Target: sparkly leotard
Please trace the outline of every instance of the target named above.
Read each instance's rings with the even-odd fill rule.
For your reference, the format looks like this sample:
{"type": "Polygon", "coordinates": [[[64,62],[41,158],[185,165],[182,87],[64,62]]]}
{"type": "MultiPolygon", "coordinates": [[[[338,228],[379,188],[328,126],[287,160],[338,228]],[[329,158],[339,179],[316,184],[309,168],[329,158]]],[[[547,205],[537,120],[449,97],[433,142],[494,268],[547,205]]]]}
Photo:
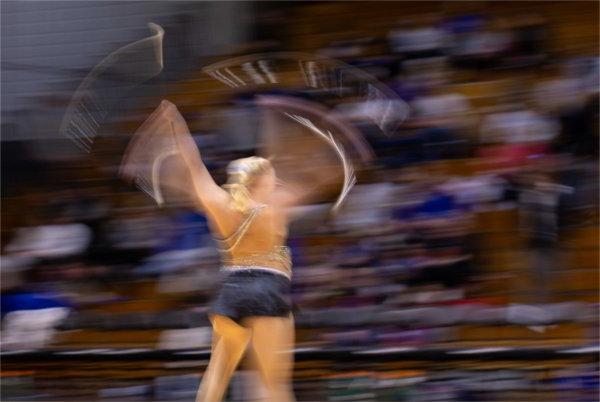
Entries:
{"type": "Polygon", "coordinates": [[[284,275],[291,279],[291,271],[292,263],[289,248],[286,246],[273,246],[272,250],[266,252],[256,253],[249,253],[233,256],[231,252],[237,247],[255,218],[265,206],[264,205],[253,209],[235,232],[226,238],[216,239],[220,250],[224,269],[228,270],[245,269],[261,269],[270,270],[276,273],[284,275]]]}
{"type": "Polygon", "coordinates": [[[237,247],[255,218],[265,206],[261,206],[252,210],[237,230],[231,235],[221,239],[217,239],[223,262],[223,269],[227,275],[212,304],[211,313],[226,316],[240,323],[244,317],[257,316],[287,316],[291,310],[290,295],[291,261],[289,249],[284,246],[274,246],[271,251],[233,256],[231,252],[237,247]]]}

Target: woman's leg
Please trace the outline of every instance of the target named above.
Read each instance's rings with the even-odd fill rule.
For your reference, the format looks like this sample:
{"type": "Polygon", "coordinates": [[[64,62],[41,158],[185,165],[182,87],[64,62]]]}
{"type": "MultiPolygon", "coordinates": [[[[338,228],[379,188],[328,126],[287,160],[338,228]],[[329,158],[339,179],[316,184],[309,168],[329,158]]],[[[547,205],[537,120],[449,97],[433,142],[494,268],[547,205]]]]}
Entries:
{"type": "Polygon", "coordinates": [[[213,315],[211,319],[213,330],[212,351],[210,361],[197,394],[196,402],[217,402],[222,399],[229,383],[230,378],[243,355],[250,339],[250,330],[236,323],[228,317],[217,315],[213,315]]]}
{"type": "Polygon", "coordinates": [[[295,400],[291,383],[291,379],[293,367],[294,327],[293,317],[290,313],[289,317],[268,317],[264,316],[248,318],[245,323],[252,331],[252,348],[254,355],[254,360],[258,366],[260,374],[271,402],[287,402],[295,400]]]}

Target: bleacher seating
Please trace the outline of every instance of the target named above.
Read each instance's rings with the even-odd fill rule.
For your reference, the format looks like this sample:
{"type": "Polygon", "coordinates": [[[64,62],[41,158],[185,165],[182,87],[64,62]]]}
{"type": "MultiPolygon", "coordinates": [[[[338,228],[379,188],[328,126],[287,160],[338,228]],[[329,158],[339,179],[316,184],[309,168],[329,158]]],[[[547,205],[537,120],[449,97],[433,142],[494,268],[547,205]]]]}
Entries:
{"type": "MultiPolygon", "coordinates": [[[[527,241],[519,231],[519,212],[515,204],[486,205],[474,212],[473,236],[478,249],[474,259],[478,269],[470,285],[454,289],[420,287],[403,289],[399,286],[384,304],[346,308],[327,306],[304,308],[295,313],[297,332],[295,386],[302,400],[360,399],[361,392],[387,400],[410,400],[416,389],[433,394],[435,385],[454,384],[452,376],[475,376],[482,385],[496,384],[498,400],[551,400],[557,396],[562,369],[568,365],[583,376],[598,362],[597,312],[599,283],[598,270],[598,231],[595,225],[572,229],[561,238],[561,262],[552,278],[550,302],[542,304],[530,302],[535,282],[527,268],[527,241]]],[[[108,283],[109,290],[122,299],[80,306],[59,322],[39,351],[12,350],[3,346],[2,397],[9,401],[24,398],[79,400],[143,400],[191,397],[209,358],[208,318],[204,309],[207,292],[162,293],[156,280],[137,279],[108,283]]],[[[449,14],[486,11],[501,17],[530,9],[531,3],[505,2],[428,2],[426,11],[420,2],[337,3],[316,1],[292,8],[286,42],[291,48],[314,53],[336,40],[348,39],[337,34],[352,28],[355,35],[384,37],[396,25],[398,16],[409,17],[439,11],[449,14]]],[[[597,17],[567,2],[541,2],[537,9],[553,27],[552,51],[579,55],[597,44],[597,17]]],[[[236,92],[199,71],[168,87],[163,97],[175,103],[183,114],[213,116],[236,92]]],[[[466,96],[474,110],[494,106],[506,93],[509,80],[516,75],[534,84],[539,78],[508,71],[494,72],[471,72],[467,79],[443,89],[466,96]]],[[[23,205],[44,203],[43,193],[25,201],[19,197],[4,202],[3,241],[23,219],[18,216],[23,205]]],[[[478,173],[478,160],[463,157],[432,166],[430,174],[465,177],[478,173]]],[[[326,234],[313,234],[302,239],[305,247],[335,249],[351,243],[356,239],[326,234]]],[[[139,116],[117,123],[118,132],[131,133],[160,99],[146,98],[139,116]]],[[[72,171],[80,180],[102,180],[97,165],[72,171]]],[[[210,131],[213,121],[199,118],[190,122],[191,131],[210,131]]],[[[130,194],[114,197],[122,208],[138,205],[140,199],[130,194]]],[[[97,147],[97,156],[123,142],[124,137],[97,147]]],[[[471,380],[471,396],[483,391],[471,380]]],[[[241,383],[236,379],[231,392],[241,383]]],[[[288,84],[294,78],[282,76],[288,84]]]]}

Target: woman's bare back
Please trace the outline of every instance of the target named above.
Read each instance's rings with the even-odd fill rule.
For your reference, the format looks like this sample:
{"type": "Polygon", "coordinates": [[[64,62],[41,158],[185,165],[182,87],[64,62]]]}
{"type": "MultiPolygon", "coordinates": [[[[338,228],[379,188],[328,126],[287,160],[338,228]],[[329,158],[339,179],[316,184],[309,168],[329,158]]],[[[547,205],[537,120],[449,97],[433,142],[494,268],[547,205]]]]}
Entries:
{"type": "Polygon", "coordinates": [[[247,266],[259,266],[280,269],[289,272],[289,255],[284,247],[287,235],[287,224],[284,213],[278,210],[278,208],[270,205],[257,204],[248,209],[247,213],[241,213],[235,210],[228,201],[218,208],[211,208],[211,212],[207,214],[212,234],[220,246],[224,265],[247,266]]]}

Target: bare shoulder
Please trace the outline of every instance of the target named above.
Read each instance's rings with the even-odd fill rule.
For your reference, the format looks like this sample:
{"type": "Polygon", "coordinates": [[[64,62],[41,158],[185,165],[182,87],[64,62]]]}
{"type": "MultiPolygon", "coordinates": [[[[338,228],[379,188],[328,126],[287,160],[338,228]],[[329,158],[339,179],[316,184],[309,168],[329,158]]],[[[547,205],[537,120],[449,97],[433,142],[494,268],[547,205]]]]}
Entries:
{"type": "Polygon", "coordinates": [[[286,213],[286,209],[274,205],[266,204],[261,211],[261,215],[263,215],[263,219],[270,221],[274,227],[281,227],[287,225],[286,213]]]}
{"type": "Polygon", "coordinates": [[[211,191],[210,195],[203,197],[198,207],[202,210],[216,219],[223,219],[223,217],[228,217],[232,215],[233,209],[231,206],[231,198],[230,194],[226,191],[218,187],[218,191],[211,191]]]}
{"type": "Polygon", "coordinates": [[[274,205],[270,204],[264,204],[260,207],[261,215],[262,215],[267,218],[273,218],[277,217],[280,213],[280,208],[274,205]]]}

